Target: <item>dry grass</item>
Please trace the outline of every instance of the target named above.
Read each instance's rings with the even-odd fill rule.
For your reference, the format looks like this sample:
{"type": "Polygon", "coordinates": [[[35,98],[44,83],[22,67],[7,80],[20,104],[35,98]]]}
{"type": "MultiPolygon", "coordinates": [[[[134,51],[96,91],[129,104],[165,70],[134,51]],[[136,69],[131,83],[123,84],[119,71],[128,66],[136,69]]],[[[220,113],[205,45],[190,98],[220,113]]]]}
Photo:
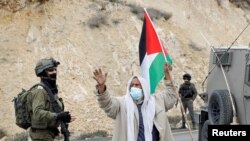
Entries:
{"type": "Polygon", "coordinates": [[[16,134],[12,137],[8,138],[8,141],[28,141],[28,136],[27,132],[21,132],[23,133],[16,134]]]}
{"type": "Polygon", "coordinates": [[[26,7],[34,3],[39,3],[39,5],[41,5],[50,0],[22,0],[24,1],[18,0],[0,0],[0,9],[4,9],[4,10],[12,12],[16,12],[21,10],[26,7]]]}
{"type": "Polygon", "coordinates": [[[229,1],[239,8],[248,9],[250,9],[250,0],[229,0],[229,1]]]}
{"type": "Polygon", "coordinates": [[[5,135],[6,137],[6,134],[4,130],[0,129],[0,139],[4,137],[5,135]]]}
{"type": "Polygon", "coordinates": [[[191,41],[188,45],[189,47],[196,51],[202,51],[202,48],[200,47],[195,43],[191,41]]]}

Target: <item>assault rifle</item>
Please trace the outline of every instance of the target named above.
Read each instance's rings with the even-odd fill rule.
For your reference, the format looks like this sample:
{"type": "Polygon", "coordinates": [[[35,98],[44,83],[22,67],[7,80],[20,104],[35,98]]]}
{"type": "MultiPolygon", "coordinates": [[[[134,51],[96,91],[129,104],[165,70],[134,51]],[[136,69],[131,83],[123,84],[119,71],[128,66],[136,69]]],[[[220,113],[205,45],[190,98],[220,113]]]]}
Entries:
{"type": "MultiPolygon", "coordinates": [[[[52,108],[53,112],[58,113],[62,112],[61,111],[61,109],[58,104],[52,92],[46,85],[41,82],[40,85],[43,86],[48,93],[48,95],[50,99],[51,105],[52,103],[52,108]]],[[[68,123],[60,121],[59,121],[61,128],[61,132],[64,136],[64,141],[69,141],[70,131],[69,133],[68,127],[68,123]]]]}

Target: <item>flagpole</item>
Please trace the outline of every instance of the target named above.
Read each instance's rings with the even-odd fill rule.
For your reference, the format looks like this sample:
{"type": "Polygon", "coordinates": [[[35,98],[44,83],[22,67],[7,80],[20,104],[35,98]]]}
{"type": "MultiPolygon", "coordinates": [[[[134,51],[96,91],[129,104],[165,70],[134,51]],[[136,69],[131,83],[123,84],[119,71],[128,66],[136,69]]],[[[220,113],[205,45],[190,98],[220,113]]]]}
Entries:
{"type": "MultiPolygon", "coordinates": [[[[180,101],[181,109],[183,111],[185,120],[187,121],[187,124],[189,128],[187,129],[189,129],[189,133],[192,139],[192,141],[194,141],[194,139],[191,131],[191,127],[187,119],[187,116],[184,109],[183,105],[181,101],[181,99],[178,93],[177,92],[177,91],[174,85],[173,80],[171,76],[171,73],[169,76],[171,82],[173,86],[173,89],[176,95],[177,95],[178,101],[180,101]]],[[[166,55],[163,49],[163,46],[161,41],[157,33],[156,34],[156,35],[160,43],[161,48],[164,56],[165,62],[168,62],[166,58],[166,55]]],[[[154,29],[155,29],[154,25],[151,20],[151,18],[149,18],[149,20],[154,29]]],[[[146,13],[148,17],[150,17],[146,10],[146,8],[144,8],[144,12],[146,13]]]]}
{"type": "Polygon", "coordinates": [[[169,76],[171,82],[173,86],[174,91],[177,96],[178,100],[179,101],[181,106],[180,106],[182,111],[181,111],[184,116],[186,122],[188,126],[189,133],[192,139],[192,141],[195,141],[192,134],[191,129],[191,127],[187,119],[187,116],[185,112],[183,104],[179,95],[177,92],[176,88],[175,88],[171,74],[169,76]]]}

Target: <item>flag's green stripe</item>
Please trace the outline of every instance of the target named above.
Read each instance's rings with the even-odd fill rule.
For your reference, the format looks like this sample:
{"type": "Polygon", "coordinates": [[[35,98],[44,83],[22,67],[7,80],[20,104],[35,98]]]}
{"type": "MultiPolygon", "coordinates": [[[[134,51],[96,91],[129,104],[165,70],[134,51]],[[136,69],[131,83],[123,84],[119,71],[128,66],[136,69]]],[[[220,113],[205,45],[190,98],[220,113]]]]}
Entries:
{"type": "Polygon", "coordinates": [[[167,61],[171,66],[173,63],[172,59],[170,55],[167,55],[166,60],[167,58],[167,61]]]}
{"type": "Polygon", "coordinates": [[[158,54],[155,58],[150,66],[149,71],[150,87],[151,94],[155,93],[155,91],[156,87],[163,77],[164,75],[163,66],[164,68],[165,61],[163,53],[161,52],[162,53],[158,53],[158,54]]]}

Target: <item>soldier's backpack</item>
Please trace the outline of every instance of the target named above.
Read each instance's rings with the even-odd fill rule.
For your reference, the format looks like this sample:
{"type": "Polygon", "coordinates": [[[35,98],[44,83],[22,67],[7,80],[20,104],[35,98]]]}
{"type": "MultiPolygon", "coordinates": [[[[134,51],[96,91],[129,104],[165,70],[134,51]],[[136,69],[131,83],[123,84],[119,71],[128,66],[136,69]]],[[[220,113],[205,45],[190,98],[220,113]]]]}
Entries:
{"type": "Polygon", "coordinates": [[[31,125],[31,118],[30,116],[31,106],[29,106],[30,102],[31,102],[29,98],[30,98],[29,96],[31,93],[31,89],[32,89],[40,84],[37,84],[33,86],[28,90],[22,89],[22,90],[12,101],[14,102],[15,114],[16,121],[16,125],[24,129],[28,129],[31,125]]]}

